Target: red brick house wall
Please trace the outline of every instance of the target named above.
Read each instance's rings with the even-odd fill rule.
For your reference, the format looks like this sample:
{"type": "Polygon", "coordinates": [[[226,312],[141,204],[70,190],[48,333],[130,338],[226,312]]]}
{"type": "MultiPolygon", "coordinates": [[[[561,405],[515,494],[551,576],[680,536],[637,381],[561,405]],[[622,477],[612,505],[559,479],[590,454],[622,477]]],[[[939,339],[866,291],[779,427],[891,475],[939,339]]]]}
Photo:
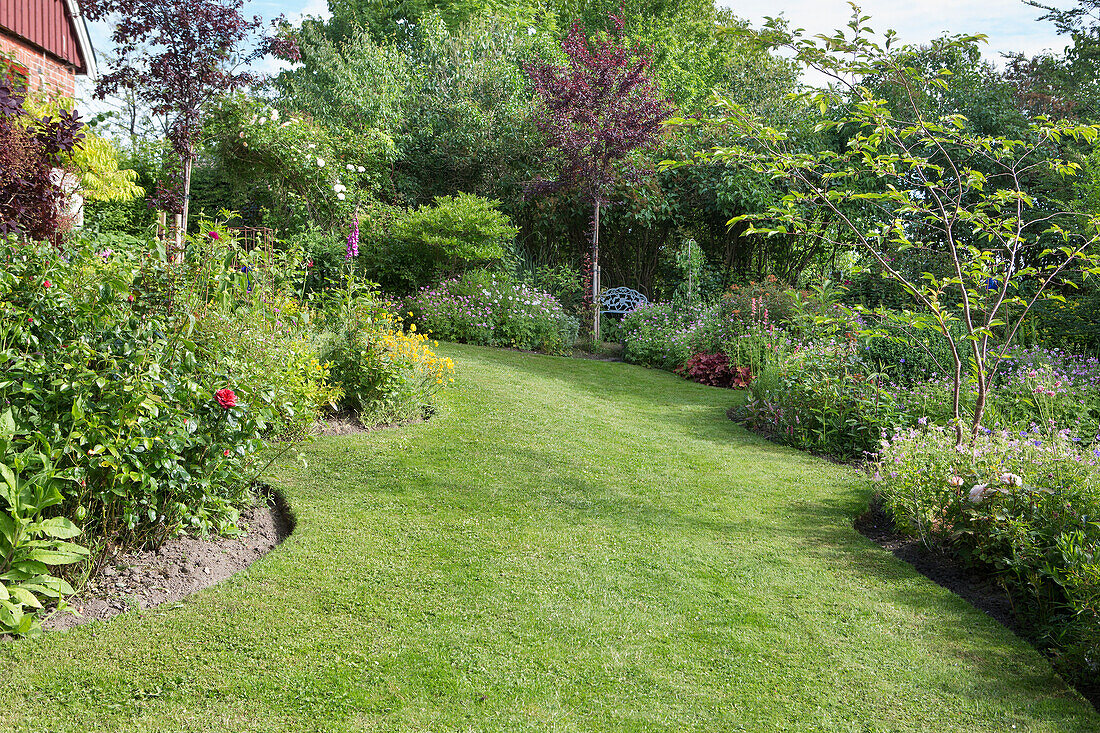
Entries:
{"type": "Polygon", "coordinates": [[[45,89],[71,97],[75,95],[75,75],[93,72],[95,61],[77,0],[0,0],[0,56],[14,59],[16,63],[15,72],[25,77],[30,91],[45,89]]]}
{"type": "Polygon", "coordinates": [[[36,50],[18,40],[0,31],[0,54],[14,58],[26,71],[17,68],[17,73],[21,72],[26,74],[29,91],[36,91],[43,87],[59,92],[63,96],[71,97],[75,95],[75,69],[56,61],[44,52],[36,50]]]}

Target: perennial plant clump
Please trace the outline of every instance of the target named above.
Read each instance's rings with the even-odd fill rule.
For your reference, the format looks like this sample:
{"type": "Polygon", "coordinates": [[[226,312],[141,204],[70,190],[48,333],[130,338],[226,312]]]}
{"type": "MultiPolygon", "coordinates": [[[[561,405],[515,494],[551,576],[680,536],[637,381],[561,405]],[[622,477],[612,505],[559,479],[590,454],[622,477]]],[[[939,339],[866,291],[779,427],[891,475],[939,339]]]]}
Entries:
{"type": "Polygon", "coordinates": [[[904,429],[883,440],[874,467],[876,484],[883,505],[900,528],[921,537],[928,545],[953,552],[961,559],[994,572],[1014,596],[1018,613],[1040,645],[1048,649],[1062,670],[1073,679],[1093,679],[1100,670],[1100,478],[1100,447],[1083,445],[1066,429],[1053,431],[1037,425],[1019,431],[982,429],[972,445],[956,446],[953,430],[935,424],[904,429]]]}
{"type": "Polygon", "coordinates": [[[568,353],[576,339],[578,327],[576,320],[566,314],[559,302],[549,294],[522,283],[517,283],[480,270],[422,289],[401,303],[401,308],[420,329],[439,339],[479,345],[501,346],[559,354],[568,353]]]}

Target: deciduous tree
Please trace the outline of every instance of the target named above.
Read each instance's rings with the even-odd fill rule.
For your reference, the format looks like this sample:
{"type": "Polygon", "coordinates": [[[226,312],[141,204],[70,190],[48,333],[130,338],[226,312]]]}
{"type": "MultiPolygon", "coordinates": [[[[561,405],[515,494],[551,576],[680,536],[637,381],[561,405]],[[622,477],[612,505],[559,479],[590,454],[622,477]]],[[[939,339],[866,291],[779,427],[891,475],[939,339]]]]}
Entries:
{"type": "MultiPolygon", "coordinates": [[[[590,41],[580,21],[574,23],[562,46],[568,60],[564,66],[540,61],[524,67],[541,102],[537,122],[556,158],[559,174],[554,181],[536,180],[529,190],[535,194],[574,187],[593,207],[592,242],[592,299],[598,310],[600,286],[599,253],[599,230],[600,208],[608,203],[608,191],[615,180],[620,162],[635,150],[651,146],[656,142],[663,124],[674,112],[671,102],[661,97],[651,73],[652,62],[646,50],[640,46],[628,47],[622,37],[624,22],[621,16],[609,15],[614,30],[611,35],[590,41]]],[[[598,311],[594,323],[594,339],[599,340],[598,311]]]]}
{"type": "MultiPolygon", "coordinates": [[[[192,164],[201,127],[203,107],[216,95],[256,83],[257,75],[241,67],[270,54],[292,60],[298,57],[297,47],[284,33],[262,36],[260,17],[246,18],[242,12],[243,0],[85,0],[82,7],[89,20],[112,20],[115,51],[107,73],[100,78],[95,94],[100,98],[120,90],[132,91],[137,99],[168,120],[168,137],[179,162],[181,175],[180,200],[174,202],[176,211],[182,215],[182,231],[186,231],[192,164]]],[[[282,18],[272,22],[277,29],[282,26],[282,18]]]]}
{"type": "MultiPolygon", "coordinates": [[[[790,192],[765,212],[738,218],[752,221],[754,232],[831,240],[840,237],[853,239],[883,272],[907,290],[918,310],[912,317],[913,325],[938,330],[950,345],[954,383],[953,412],[960,446],[980,429],[990,380],[1032,306],[1042,298],[1060,298],[1056,290],[1072,272],[1079,276],[1100,273],[1093,253],[1100,240],[1100,216],[1068,207],[1049,211],[1029,184],[1037,178],[1075,176],[1081,167],[1056,156],[1060,141],[1074,139],[1091,146],[1100,128],[1066,122],[1033,121],[1026,130],[1026,140],[981,133],[962,115],[927,108],[921,101],[951,92],[952,76],[948,71],[931,74],[913,62],[913,49],[891,49],[892,32],[878,44],[857,7],[847,32],[809,38],[771,21],[767,30],[771,40],[792,49],[797,59],[833,77],[831,88],[806,94],[807,108],[819,111],[819,129],[843,131],[847,143],[842,150],[806,151],[782,129],[773,127],[731,103],[723,123],[741,136],[733,145],[703,153],[702,158],[746,166],[787,183],[790,192]],[[894,256],[902,252],[947,263],[944,271],[911,276],[897,268],[894,256]],[[968,431],[964,429],[959,396],[972,385],[976,393],[968,431]],[[816,212],[826,210],[837,225],[826,230],[816,226],[816,212]],[[893,106],[878,92],[892,86],[893,106]],[[964,382],[964,366],[970,367],[970,378],[964,382]],[[874,79],[874,88],[861,82],[874,79]]],[[[943,50],[964,49],[982,38],[975,36],[940,40],[943,50]]]]}

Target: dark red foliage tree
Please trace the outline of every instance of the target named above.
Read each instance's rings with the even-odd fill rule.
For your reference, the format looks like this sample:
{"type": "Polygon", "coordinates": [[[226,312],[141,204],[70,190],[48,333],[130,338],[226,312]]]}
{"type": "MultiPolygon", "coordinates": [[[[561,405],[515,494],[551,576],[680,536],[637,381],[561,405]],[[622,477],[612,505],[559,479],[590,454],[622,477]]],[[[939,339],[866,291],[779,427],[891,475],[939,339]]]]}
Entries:
{"type": "Polygon", "coordinates": [[[0,234],[21,233],[33,239],[57,243],[69,224],[63,215],[65,196],[62,186],[65,158],[80,142],[84,135],[77,112],[62,113],[60,117],[48,116],[32,120],[23,107],[24,97],[6,85],[0,85],[0,234]]]}
{"type": "MultiPolygon", "coordinates": [[[[95,94],[101,99],[121,89],[132,90],[138,99],[167,120],[168,136],[182,173],[181,200],[171,201],[173,211],[182,214],[184,232],[188,221],[191,170],[205,103],[217,95],[256,83],[257,74],[238,70],[251,62],[268,55],[297,61],[298,48],[284,32],[262,37],[260,17],[246,18],[242,13],[243,0],[83,0],[84,13],[90,20],[112,20],[115,57],[109,64],[109,72],[100,78],[95,94]]],[[[272,22],[275,29],[286,28],[283,17],[272,22]]]]}
{"type": "MultiPolygon", "coordinates": [[[[529,188],[529,193],[536,194],[573,187],[593,205],[592,272],[592,297],[598,308],[600,287],[599,276],[599,227],[600,207],[608,203],[609,190],[616,179],[620,162],[632,151],[652,146],[656,141],[663,124],[673,113],[673,104],[661,96],[651,73],[652,64],[648,51],[639,45],[628,49],[622,37],[624,23],[621,16],[609,15],[614,30],[609,36],[594,40],[588,38],[580,21],[575,21],[562,46],[569,61],[563,66],[543,62],[528,64],[525,70],[540,101],[536,120],[558,162],[559,174],[555,181],[537,180],[529,188]]],[[[595,320],[594,337],[599,340],[599,317],[595,320]]]]}

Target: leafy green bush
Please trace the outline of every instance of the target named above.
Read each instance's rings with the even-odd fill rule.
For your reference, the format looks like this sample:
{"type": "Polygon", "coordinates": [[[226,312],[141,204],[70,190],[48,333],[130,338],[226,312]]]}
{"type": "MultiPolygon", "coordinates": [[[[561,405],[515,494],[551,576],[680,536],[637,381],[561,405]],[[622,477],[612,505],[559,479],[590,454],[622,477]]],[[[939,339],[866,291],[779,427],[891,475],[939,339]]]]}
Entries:
{"type": "Polygon", "coordinates": [[[670,304],[651,303],[638,308],[624,316],[621,326],[621,337],[623,341],[623,358],[627,362],[669,370],[684,364],[693,354],[693,314],[686,313],[670,304]]]}
{"type": "Polygon", "coordinates": [[[318,336],[321,353],[341,388],[340,408],[351,412],[365,425],[392,424],[420,417],[431,408],[434,394],[453,381],[454,366],[451,359],[437,356],[429,346],[427,334],[418,333],[415,325],[411,325],[408,332],[403,331],[403,319],[393,312],[392,305],[375,299],[371,283],[359,283],[349,277],[344,290],[329,292],[325,299],[325,332],[318,336]]]}
{"type": "Polygon", "coordinates": [[[512,242],[518,230],[510,224],[508,217],[497,209],[498,202],[462,193],[455,195],[437,197],[434,204],[395,215],[389,225],[389,231],[377,247],[363,249],[367,276],[381,284],[387,293],[405,294],[442,278],[460,274],[470,268],[498,264],[512,251],[512,242]]]}
{"type": "Polygon", "coordinates": [[[742,320],[764,317],[763,312],[767,311],[766,321],[781,325],[788,324],[792,319],[795,291],[773,275],[768,275],[761,281],[751,281],[746,284],[733,284],[723,297],[725,304],[724,311],[733,317],[742,320]]]}
{"type": "MultiPolygon", "coordinates": [[[[908,314],[904,312],[881,310],[866,316],[867,327],[871,334],[864,347],[864,357],[899,383],[910,384],[951,373],[954,364],[948,340],[939,331],[916,328],[908,314]]],[[[964,339],[962,327],[956,327],[951,329],[960,348],[967,348],[969,342],[964,339]]]]}
{"type": "Polygon", "coordinates": [[[261,263],[258,253],[236,252],[243,267],[225,267],[231,256],[209,245],[232,247],[229,233],[213,228],[189,247],[205,254],[180,265],[163,263],[148,242],[120,237],[78,242],[63,255],[50,248],[6,242],[0,248],[0,351],[0,526],[0,630],[33,633],[39,620],[34,612],[72,590],[50,567],[81,560],[88,552],[68,539],[101,548],[159,542],[183,530],[224,532],[237,526],[239,506],[250,500],[248,476],[256,453],[272,436],[301,437],[324,405],[339,397],[312,346],[306,318],[285,288],[293,280],[278,259],[261,263]]]}

